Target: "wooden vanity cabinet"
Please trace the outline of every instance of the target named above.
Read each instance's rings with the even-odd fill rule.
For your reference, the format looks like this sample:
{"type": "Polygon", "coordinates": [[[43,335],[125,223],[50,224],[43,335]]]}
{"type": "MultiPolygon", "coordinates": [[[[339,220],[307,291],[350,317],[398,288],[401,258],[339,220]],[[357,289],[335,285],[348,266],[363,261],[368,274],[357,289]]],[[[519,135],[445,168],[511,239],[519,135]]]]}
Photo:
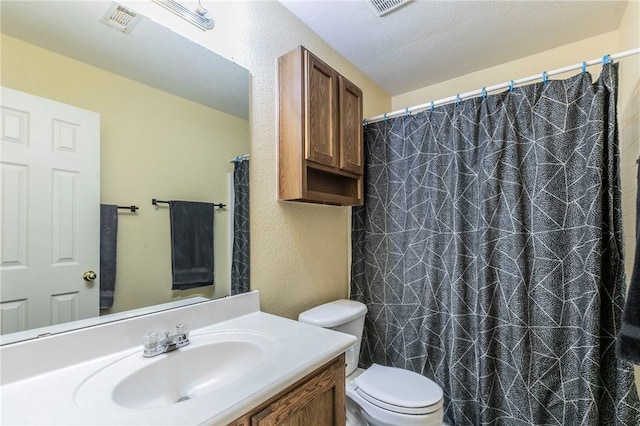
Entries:
{"type": "Polygon", "coordinates": [[[345,358],[343,353],[331,361],[235,421],[228,426],[269,426],[274,425],[285,426],[294,425],[317,426],[344,426],[346,422],[345,401],[345,358]]]}
{"type": "Polygon", "coordinates": [[[362,92],[359,88],[303,47],[301,46],[278,59],[278,194],[280,200],[285,200],[342,205],[361,205],[363,201],[362,193],[364,160],[363,151],[363,105],[362,92]]]}

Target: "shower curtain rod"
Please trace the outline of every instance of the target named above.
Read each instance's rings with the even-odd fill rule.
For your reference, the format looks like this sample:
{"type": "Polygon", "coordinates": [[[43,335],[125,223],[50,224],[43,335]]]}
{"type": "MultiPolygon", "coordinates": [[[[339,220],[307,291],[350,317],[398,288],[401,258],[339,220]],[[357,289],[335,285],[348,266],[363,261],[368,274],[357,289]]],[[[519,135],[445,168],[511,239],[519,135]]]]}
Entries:
{"type": "Polygon", "coordinates": [[[245,155],[240,155],[233,158],[234,159],[229,160],[230,163],[239,162],[245,160],[249,160],[250,155],[248,154],[243,154],[245,155]]]}
{"type": "Polygon", "coordinates": [[[464,93],[423,104],[372,117],[364,120],[364,125],[403,115],[422,110],[424,110],[470,98],[476,97],[480,95],[485,96],[490,92],[507,88],[512,90],[514,86],[541,79],[546,82],[548,77],[579,69],[586,70],[586,67],[603,63],[607,63],[625,57],[640,54],[640,48],[636,48],[611,55],[605,55],[601,58],[591,60],[554,70],[507,82],[464,93]]]}

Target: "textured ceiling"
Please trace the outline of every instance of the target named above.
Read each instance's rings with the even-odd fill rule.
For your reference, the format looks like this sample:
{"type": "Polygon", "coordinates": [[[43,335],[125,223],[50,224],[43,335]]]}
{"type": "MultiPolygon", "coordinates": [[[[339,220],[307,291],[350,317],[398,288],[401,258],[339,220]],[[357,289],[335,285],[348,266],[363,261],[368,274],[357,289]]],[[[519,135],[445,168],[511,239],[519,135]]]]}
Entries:
{"type": "Polygon", "coordinates": [[[367,1],[323,1],[297,0],[280,2],[336,50],[367,75],[391,96],[397,95],[486,68],[617,29],[627,1],[412,1],[383,17],[378,17],[367,1]]]}

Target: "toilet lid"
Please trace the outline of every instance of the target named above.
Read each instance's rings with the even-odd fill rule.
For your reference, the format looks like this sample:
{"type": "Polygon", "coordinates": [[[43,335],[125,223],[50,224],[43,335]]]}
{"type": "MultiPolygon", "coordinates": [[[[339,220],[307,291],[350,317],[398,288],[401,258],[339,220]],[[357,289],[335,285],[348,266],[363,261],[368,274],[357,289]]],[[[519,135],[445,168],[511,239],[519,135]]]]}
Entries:
{"type": "Polygon", "coordinates": [[[441,388],[431,380],[419,374],[407,370],[374,364],[354,380],[358,394],[371,403],[385,409],[396,412],[408,414],[426,414],[437,410],[442,404],[443,393],[441,388]]]}

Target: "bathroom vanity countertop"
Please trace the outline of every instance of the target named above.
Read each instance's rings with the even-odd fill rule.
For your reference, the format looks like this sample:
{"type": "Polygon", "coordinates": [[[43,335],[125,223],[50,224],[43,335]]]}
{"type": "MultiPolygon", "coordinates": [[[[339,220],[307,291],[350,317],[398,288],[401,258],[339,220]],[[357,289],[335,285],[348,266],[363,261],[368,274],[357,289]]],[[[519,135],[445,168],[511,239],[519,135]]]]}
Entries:
{"type": "MultiPolygon", "coordinates": [[[[137,345],[65,366],[60,364],[54,369],[29,376],[25,374],[15,380],[4,380],[0,389],[2,402],[0,423],[5,424],[172,424],[207,424],[224,425],[236,419],[343,352],[356,341],[352,336],[316,327],[268,314],[257,310],[195,329],[191,333],[193,343],[202,335],[232,331],[255,333],[265,336],[274,341],[273,350],[261,365],[249,373],[225,386],[198,397],[173,404],[151,408],[126,408],[115,404],[106,390],[95,394],[96,401],[87,406],[85,393],[83,403],[79,403],[78,390],[94,374],[118,361],[128,357],[141,357],[136,362],[142,365],[147,359],[142,358],[142,345],[137,345]]],[[[159,357],[179,356],[180,349],[159,357]]],[[[69,347],[70,351],[76,350],[80,346],[69,347]]]]}

